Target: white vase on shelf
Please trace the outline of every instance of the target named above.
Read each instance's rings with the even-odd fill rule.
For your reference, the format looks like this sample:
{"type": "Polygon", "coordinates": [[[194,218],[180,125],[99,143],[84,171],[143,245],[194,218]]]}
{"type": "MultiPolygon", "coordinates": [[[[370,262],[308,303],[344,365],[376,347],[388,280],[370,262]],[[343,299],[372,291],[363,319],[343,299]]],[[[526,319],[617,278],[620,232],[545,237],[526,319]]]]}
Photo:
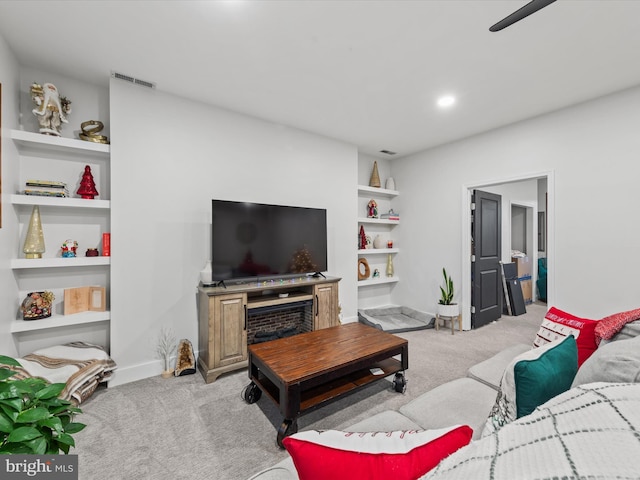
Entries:
{"type": "Polygon", "coordinates": [[[385,183],[385,188],[389,190],[394,190],[396,189],[395,185],[395,181],[393,177],[388,177],[385,183]]]}

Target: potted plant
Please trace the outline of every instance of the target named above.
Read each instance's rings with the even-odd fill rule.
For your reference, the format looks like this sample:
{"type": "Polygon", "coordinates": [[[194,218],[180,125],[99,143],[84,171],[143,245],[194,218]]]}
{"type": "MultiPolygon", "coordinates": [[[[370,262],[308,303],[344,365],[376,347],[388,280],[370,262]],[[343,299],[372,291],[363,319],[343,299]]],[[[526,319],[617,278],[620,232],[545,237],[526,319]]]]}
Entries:
{"type": "Polygon", "coordinates": [[[437,306],[439,316],[450,317],[457,317],[459,314],[459,305],[453,302],[454,294],[454,286],[452,278],[447,273],[444,267],[442,271],[444,279],[444,287],[440,285],[441,297],[437,306]]]}
{"type": "Polygon", "coordinates": [[[75,447],[75,442],[71,435],[85,428],[85,424],[73,422],[74,415],[82,411],[70,402],[58,397],[65,387],[64,383],[51,384],[40,378],[12,378],[18,373],[9,367],[22,367],[18,361],[10,357],[0,355],[0,454],[57,454],[61,452],[68,454],[71,447],[75,447]]]}

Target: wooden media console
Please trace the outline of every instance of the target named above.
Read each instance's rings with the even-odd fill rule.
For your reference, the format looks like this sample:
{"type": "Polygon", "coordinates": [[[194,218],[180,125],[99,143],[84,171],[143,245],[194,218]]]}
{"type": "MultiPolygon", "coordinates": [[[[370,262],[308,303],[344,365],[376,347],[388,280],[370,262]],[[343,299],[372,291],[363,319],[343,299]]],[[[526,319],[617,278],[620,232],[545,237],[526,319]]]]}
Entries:
{"type": "Polygon", "coordinates": [[[272,320],[266,319],[276,327],[282,316],[281,312],[297,307],[305,311],[301,331],[311,331],[339,325],[338,283],[340,278],[332,277],[320,278],[306,276],[287,279],[275,280],[211,287],[200,286],[198,290],[199,318],[199,344],[198,367],[207,383],[215,381],[221,374],[248,367],[248,335],[251,325],[251,318],[259,314],[264,316],[272,315],[272,320]]]}

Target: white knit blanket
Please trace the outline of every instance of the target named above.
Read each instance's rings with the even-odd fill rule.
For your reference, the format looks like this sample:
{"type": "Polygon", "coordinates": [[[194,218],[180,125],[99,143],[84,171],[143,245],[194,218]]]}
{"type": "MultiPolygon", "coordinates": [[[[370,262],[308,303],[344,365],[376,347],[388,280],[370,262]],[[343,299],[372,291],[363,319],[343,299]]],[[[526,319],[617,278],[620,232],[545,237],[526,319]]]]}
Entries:
{"type": "Polygon", "coordinates": [[[579,479],[592,480],[601,479],[640,480],[640,384],[602,383],[593,383],[571,389],[539,407],[531,414],[506,425],[492,435],[473,442],[442,461],[437,467],[422,478],[426,480],[456,479],[465,480],[546,480],[559,479],[568,480],[579,479]]]}
{"type": "Polygon", "coordinates": [[[73,402],[78,405],[92,395],[99,383],[108,381],[116,367],[115,363],[102,347],[84,342],[73,342],[64,345],[60,345],[39,350],[16,360],[22,365],[22,369],[11,367],[13,371],[18,371],[20,377],[39,377],[50,383],[65,383],[66,385],[59,397],[73,402]]]}

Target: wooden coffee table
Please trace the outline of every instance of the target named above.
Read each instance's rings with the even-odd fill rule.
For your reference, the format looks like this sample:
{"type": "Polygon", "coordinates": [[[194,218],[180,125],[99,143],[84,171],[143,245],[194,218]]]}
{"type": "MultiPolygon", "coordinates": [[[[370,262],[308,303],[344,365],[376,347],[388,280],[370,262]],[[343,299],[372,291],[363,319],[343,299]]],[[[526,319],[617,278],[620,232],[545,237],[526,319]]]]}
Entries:
{"type": "Polygon", "coordinates": [[[243,392],[244,400],[250,404],[258,400],[263,392],[277,405],[284,419],[277,433],[277,443],[281,448],[283,438],[297,431],[297,419],[300,415],[395,373],[393,388],[399,392],[404,392],[406,385],[404,372],[408,367],[408,341],[399,337],[360,323],[351,323],[248,346],[248,355],[250,383],[243,392]],[[400,359],[392,358],[399,355],[400,359]]]}

